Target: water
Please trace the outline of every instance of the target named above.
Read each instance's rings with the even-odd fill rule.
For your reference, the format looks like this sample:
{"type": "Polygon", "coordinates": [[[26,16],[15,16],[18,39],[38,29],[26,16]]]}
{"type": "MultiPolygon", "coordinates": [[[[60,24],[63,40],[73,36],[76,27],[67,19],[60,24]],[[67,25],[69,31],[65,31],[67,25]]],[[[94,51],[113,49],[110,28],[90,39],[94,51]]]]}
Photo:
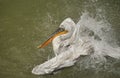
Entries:
{"type": "MultiPolygon", "coordinates": [[[[108,63],[106,63],[106,65],[101,66],[101,70],[96,72],[96,69],[91,68],[91,66],[92,65],[88,65],[89,67],[87,68],[81,65],[80,70],[77,70],[80,64],[78,63],[74,66],[60,71],[56,74],[54,75],[38,76],[32,74],[31,71],[34,66],[43,62],[48,59],[48,56],[51,57],[53,56],[53,51],[51,45],[43,49],[37,49],[37,46],[47,39],[48,37],[59,25],[66,17],[71,17],[76,23],[78,22],[80,17],[83,13],[88,12],[90,16],[99,21],[103,20],[105,24],[110,24],[106,26],[110,26],[107,28],[111,28],[112,30],[111,34],[113,34],[111,37],[107,36],[107,40],[110,45],[116,48],[120,46],[120,35],[119,37],[120,29],[120,15],[119,17],[120,9],[120,1],[118,0],[66,0],[31,0],[27,1],[23,0],[0,0],[0,52],[0,77],[3,78],[33,78],[67,78],[65,77],[74,78],[80,78],[78,77],[85,78],[119,78],[120,76],[120,64],[119,60],[118,60],[108,57],[108,63]],[[110,67],[114,69],[104,69],[110,67]]],[[[84,60],[82,63],[86,63],[84,60]]],[[[88,64],[90,64],[89,62],[88,62],[87,60],[88,64]]]]}

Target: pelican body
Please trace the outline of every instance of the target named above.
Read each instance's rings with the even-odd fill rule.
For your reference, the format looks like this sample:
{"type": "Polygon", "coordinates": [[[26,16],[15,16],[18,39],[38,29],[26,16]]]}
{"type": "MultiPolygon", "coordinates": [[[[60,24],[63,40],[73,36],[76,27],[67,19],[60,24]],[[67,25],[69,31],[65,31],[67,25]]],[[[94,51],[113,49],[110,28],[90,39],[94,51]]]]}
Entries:
{"type": "Polygon", "coordinates": [[[80,26],[76,26],[76,25],[71,18],[68,18],[66,19],[61,23],[59,27],[47,41],[42,44],[43,45],[38,46],[38,48],[42,48],[46,46],[48,43],[52,42],[53,46],[54,54],[55,52],[55,57],[47,61],[42,64],[38,65],[34,68],[33,67],[32,73],[38,75],[50,74],[51,73],[56,70],[66,67],[69,67],[74,65],[78,58],[82,55],[89,55],[92,51],[92,47],[88,41],[84,42],[84,41],[80,39],[79,34],[79,30],[80,26]]]}

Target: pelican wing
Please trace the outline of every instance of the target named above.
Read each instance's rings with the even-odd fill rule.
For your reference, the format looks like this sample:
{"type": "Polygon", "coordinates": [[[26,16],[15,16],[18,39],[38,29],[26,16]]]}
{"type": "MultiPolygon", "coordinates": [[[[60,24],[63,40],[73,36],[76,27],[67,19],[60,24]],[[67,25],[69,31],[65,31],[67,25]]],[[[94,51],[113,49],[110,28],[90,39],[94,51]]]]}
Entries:
{"type": "Polygon", "coordinates": [[[32,73],[38,75],[50,74],[51,73],[55,71],[56,70],[60,69],[64,67],[69,67],[74,65],[77,60],[80,56],[81,55],[89,55],[90,52],[92,48],[90,44],[87,42],[82,42],[84,43],[79,43],[79,44],[75,46],[76,45],[71,45],[70,49],[69,47],[69,52],[67,49],[67,51],[62,53],[55,57],[47,61],[42,64],[38,65],[37,66],[33,68],[32,73]],[[75,47],[79,48],[79,52],[78,49],[74,49],[74,47],[75,47]]]}

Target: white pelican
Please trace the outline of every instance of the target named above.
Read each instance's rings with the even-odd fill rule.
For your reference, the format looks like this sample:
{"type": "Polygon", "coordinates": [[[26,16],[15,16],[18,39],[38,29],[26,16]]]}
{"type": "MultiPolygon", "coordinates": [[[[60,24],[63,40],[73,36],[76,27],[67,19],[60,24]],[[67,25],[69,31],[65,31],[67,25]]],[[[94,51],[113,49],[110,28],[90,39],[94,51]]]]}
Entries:
{"type": "Polygon", "coordinates": [[[53,49],[56,56],[53,58],[45,62],[44,63],[34,67],[32,71],[32,73],[38,75],[49,74],[56,70],[60,69],[64,67],[68,67],[74,65],[77,60],[80,56],[81,55],[88,55],[92,53],[93,52],[93,48],[90,43],[89,41],[85,41],[81,40],[79,34],[79,30],[80,26],[76,25],[71,18],[68,18],[66,19],[61,23],[59,27],[52,35],[48,40],[38,47],[41,48],[42,48],[46,46],[47,45],[52,41],[53,45],[53,49]]]}

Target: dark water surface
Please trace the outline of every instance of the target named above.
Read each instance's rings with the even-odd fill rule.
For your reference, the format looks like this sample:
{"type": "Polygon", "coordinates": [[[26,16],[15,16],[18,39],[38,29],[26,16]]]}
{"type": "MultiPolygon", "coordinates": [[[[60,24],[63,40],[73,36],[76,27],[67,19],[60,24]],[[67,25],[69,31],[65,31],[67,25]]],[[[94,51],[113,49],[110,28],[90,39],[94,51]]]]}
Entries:
{"type": "MultiPolygon", "coordinates": [[[[109,73],[109,71],[106,75],[106,71],[95,74],[94,70],[73,71],[74,70],[72,69],[77,67],[73,67],[65,69],[61,71],[54,75],[38,76],[35,75],[31,73],[31,71],[35,65],[42,63],[49,58],[48,57],[48,56],[53,57],[53,52],[51,44],[47,47],[43,49],[37,49],[37,46],[47,39],[50,34],[54,31],[65,18],[70,17],[76,22],[77,22],[82,13],[86,11],[89,12],[92,17],[97,17],[99,21],[101,19],[106,19],[111,25],[114,31],[114,35],[116,40],[116,42],[120,47],[120,0],[0,0],[0,78],[120,78],[120,63],[116,64],[117,70],[119,70],[113,73],[109,73]]],[[[115,70],[110,70],[113,71],[115,70]]]]}

